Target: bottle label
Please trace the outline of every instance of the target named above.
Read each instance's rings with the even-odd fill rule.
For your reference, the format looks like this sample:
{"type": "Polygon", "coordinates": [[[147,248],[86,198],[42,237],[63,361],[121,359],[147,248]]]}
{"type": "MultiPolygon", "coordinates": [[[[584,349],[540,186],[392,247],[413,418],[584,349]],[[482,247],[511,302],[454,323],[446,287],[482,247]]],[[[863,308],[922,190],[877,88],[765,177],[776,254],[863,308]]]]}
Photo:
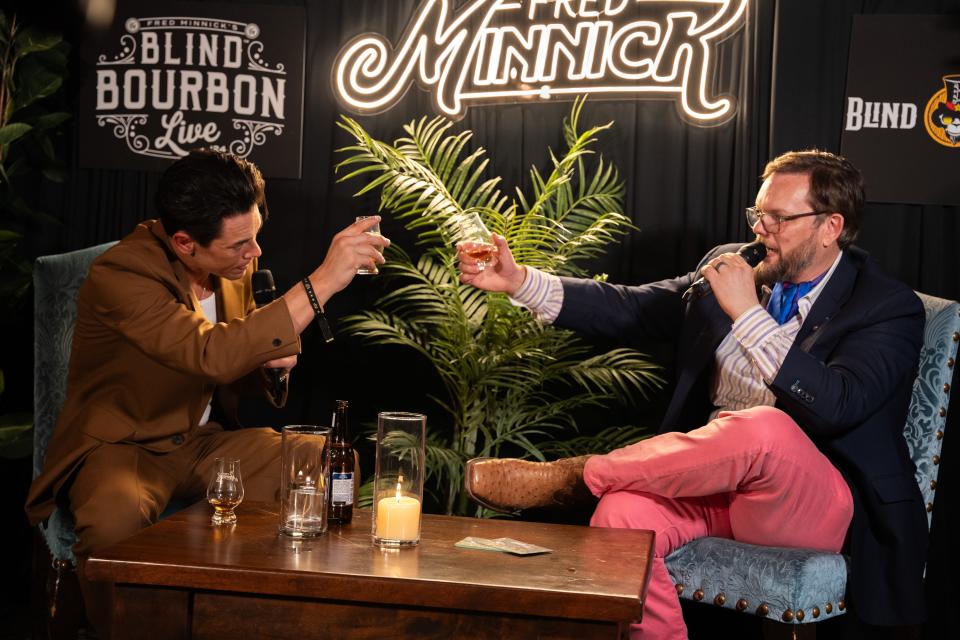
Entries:
{"type": "Polygon", "coordinates": [[[351,472],[335,472],[331,474],[332,484],[332,493],[331,500],[333,505],[352,505],[354,494],[354,474],[351,472]]]}

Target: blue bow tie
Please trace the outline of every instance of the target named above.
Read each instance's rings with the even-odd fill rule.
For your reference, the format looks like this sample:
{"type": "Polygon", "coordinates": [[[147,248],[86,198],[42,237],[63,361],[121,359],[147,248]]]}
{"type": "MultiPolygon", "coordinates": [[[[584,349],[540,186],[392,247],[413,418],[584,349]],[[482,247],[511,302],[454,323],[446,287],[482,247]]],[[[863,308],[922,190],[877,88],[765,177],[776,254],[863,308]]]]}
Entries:
{"type": "Polygon", "coordinates": [[[823,278],[826,272],[813,280],[800,283],[778,282],[773,287],[767,306],[768,313],[781,325],[788,321],[798,313],[798,304],[800,299],[811,291],[823,278]]]}

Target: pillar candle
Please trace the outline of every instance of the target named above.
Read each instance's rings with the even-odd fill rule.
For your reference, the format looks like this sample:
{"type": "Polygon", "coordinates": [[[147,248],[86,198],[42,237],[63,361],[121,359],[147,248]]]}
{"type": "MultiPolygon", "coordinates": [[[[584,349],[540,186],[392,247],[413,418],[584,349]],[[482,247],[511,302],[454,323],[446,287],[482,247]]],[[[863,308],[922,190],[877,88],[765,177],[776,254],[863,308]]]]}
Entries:
{"type": "Polygon", "coordinates": [[[417,540],[419,536],[420,516],[421,504],[416,498],[405,496],[391,496],[380,500],[377,506],[376,529],[376,536],[382,539],[408,541],[417,540]]]}

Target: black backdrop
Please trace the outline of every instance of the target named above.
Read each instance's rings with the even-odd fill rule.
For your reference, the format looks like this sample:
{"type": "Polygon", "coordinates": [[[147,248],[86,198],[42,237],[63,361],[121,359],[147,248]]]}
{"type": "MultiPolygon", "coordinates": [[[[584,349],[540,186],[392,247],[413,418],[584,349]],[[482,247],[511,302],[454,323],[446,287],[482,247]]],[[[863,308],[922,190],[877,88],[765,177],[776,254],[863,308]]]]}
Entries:
{"type": "MultiPolygon", "coordinates": [[[[613,282],[642,282],[686,272],[707,249],[721,242],[747,239],[742,209],[753,201],[765,160],[785,150],[815,147],[839,151],[851,15],[862,13],[944,14],[944,19],[958,20],[960,1],[752,0],[747,27],[721,46],[717,85],[735,94],[740,108],[734,120],[718,128],[698,128],[681,123],[671,102],[589,101],[584,114],[587,123],[615,121],[614,133],[607,135],[598,149],[617,164],[627,184],[626,212],[640,229],[597,262],[613,282]]],[[[279,287],[289,286],[321,261],[333,234],[375,204],[351,199],[358,184],[335,183],[336,148],[348,142],[334,124],[339,113],[330,91],[329,73],[338,47],[356,33],[374,30],[396,39],[417,0],[305,0],[307,22],[303,180],[268,180],[271,219],[262,234],[263,266],[273,269],[279,287]]],[[[425,364],[402,352],[363,349],[346,335],[325,346],[308,330],[288,409],[268,419],[277,423],[327,420],[334,397],[354,400],[355,422],[370,423],[378,409],[433,410],[424,393],[436,387],[425,364]]],[[[152,217],[152,198],[158,175],[138,172],[79,169],[74,131],[63,141],[71,176],[62,188],[46,188],[42,196],[63,224],[31,234],[28,248],[37,254],[65,251],[123,237],[142,218],[152,217]]],[[[869,203],[860,243],[890,271],[919,291],[959,299],[957,243],[958,208],[869,203]]],[[[569,103],[471,108],[460,125],[475,131],[475,142],[489,150],[493,171],[508,185],[524,186],[529,165],[545,166],[547,147],[560,147],[560,123],[569,103]]],[[[430,112],[429,96],[413,88],[398,106],[382,115],[357,118],[375,136],[394,139],[403,123],[430,112]]],[[[332,320],[369,305],[381,289],[377,278],[358,279],[327,305],[332,320]]],[[[59,12],[25,6],[25,15],[65,30],[76,45],[85,37],[72,6],[59,12]]],[[[956,589],[947,586],[942,569],[950,558],[944,548],[932,561],[929,581],[943,603],[956,589]]],[[[955,529],[941,492],[937,517],[945,539],[955,529]]],[[[382,224],[384,233],[411,250],[412,242],[389,218],[382,224]]],[[[74,67],[67,97],[75,113],[77,84],[84,70],[74,67]]],[[[30,360],[26,349],[7,352],[11,358],[30,360]]]]}

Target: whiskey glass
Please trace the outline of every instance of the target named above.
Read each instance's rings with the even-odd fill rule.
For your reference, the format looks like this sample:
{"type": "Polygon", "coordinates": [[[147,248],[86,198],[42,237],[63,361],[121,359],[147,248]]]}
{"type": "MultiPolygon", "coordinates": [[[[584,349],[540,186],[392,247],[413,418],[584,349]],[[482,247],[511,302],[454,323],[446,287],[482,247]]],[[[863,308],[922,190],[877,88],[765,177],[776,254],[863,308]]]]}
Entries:
{"type": "Polygon", "coordinates": [[[469,257],[475,261],[479,271],[483,271],[493,259],[498,250],[492,239],[491,233],[484,224],[478,213],[474,212],[465,212],[456,218],[457,240],[457,248],[460,253],[469,257]]]}
{"type": "Polygon", "coordinates": [[[235,524],[237,520],[234,510],[243,500],[244,492],[238,459],[226,458],[216,458],[210,482],[207,489],[207,500],[215,510],[211,521],[215,525],[235,524]]]}

